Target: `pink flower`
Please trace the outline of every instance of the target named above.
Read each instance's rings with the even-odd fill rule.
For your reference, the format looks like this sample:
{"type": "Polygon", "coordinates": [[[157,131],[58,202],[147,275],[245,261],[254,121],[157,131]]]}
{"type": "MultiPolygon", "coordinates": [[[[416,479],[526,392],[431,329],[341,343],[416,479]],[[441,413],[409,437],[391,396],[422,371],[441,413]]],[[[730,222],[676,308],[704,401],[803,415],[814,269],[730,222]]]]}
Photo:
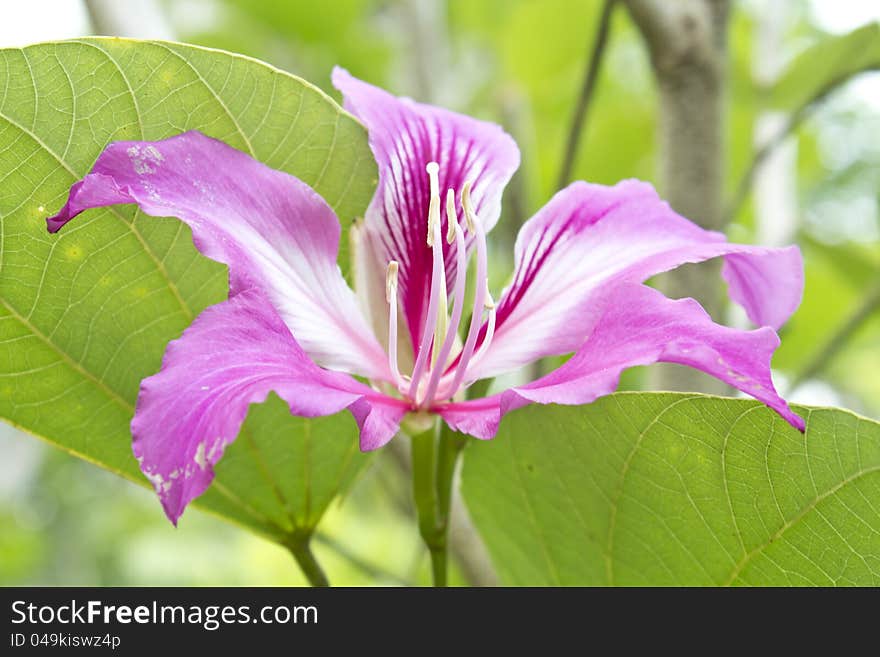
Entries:
{"type": "Polygon", "coordinates": [[[774,391],[769,364],[779,340],[775,331],[798,306],[804,282],[798,248],[775,249],[729,244],[720,233],[707,232],[673,212],[648,184],[629,180],[612,187],[577,182],[558,193],[519,231],[512,282],[495,301],[489,292],[486,236],[499,218],[501,191],[520,162],[516,143],[496,125],[392,96],[337,69],[332,80],[345,96],[345,106],[366,124],[381,178],[363,224],[353,227],[357,295],[347,286],[336,264],[341,225],[330,207],[306,184],[196,131],[157,142],[119,142],[108,145],[86,177],[72,186],[67,203],[47,224],[53,233],[85,209],[134,202],[148,215],[177,217],[192,228],[195,245],[203,254],[229,266],[229,299],[204,311],[179,339],[169,344],[160,373],[143,380],[132,425],[134,452],[174,523],[189,502],[210,486],[214,465],[237,435],[251,403],[262,402],[271,390],[286,400],[295,416],[315,417],[349,409],[360,427],[361,449],[374,450],[392,438],[407,413],[437,414],[453,429],[484,439],[493,438],[504,413],[529,403],[585,404],[614,390],[624,368],[662,361],[685,364],[708,373],[757,398],[802,430],[803,422],[774,391]],[[723,256],[729,294],[760,328],[748,331],[719,326],[691,299],[671,300],[642,282],[677,265],[723,256]],[[482,399],[464,400],[463,391],[473,382],[516,369],[544,356],[574,353],[562,367],[537,380],[482,399]],[[468,260],[475,257],[474,280],[468,280],[468,260]]]}

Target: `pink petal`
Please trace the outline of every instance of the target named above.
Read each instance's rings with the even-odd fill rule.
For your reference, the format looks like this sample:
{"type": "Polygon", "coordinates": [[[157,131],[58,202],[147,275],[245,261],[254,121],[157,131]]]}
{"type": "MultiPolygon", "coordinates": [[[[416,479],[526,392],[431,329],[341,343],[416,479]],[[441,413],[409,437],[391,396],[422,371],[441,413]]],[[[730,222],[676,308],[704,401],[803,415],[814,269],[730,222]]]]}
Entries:
{"type": "Polygon", "coordinates": [[[780,339],[769,326],[747,332],[715,324],[700,305],[692,299],[670,300],[656,290],[639,284],[625,283],[607,292],[599,303],[602,310],[587,340],[571,359],[555,371],[532,383],[511,389],[489,398],[448,405],[437,410],[452,428],[485,439],[493,437],[503,414],[532,402],[576,405],[585,404],[616,390],[621,372],[628,367],[663,362],[677,363],[699,369],[760,400],[802,432],[805,424],[777,393],[771,380],[770,361],[780,339]]]}
{"type": "Polygon", "coordinates": [[[755,324],[778,328],[799,305],[803,287],[803,268],[799,250],[795,247],[776,249],[727,243],[723,234],[704,230],[675,213],[647,183],[626,180],[613,187],[577,182],[554,196],[548,204],[523,226],[517,239],[513,282],[503,293],[498,305],[496,333],[487,354],[468,375],[469,379],[485,378],[517,368],[543,356],[569,353],[579,348],[596,318],[595,298],[603,289],[623,281],[642,282],[656,274],[684,264],[726,255],[723,274],[729,284],[730,296],[743,306],[755,324]]]}
{"type": "Polygon", "coordinates": [[[236,439],[250,404],[263,402],[272,390],[288,403],[292,414],[305,417],[327,416],[347,408],[355,417],[361,431],[362,449],[376,449],[391,439],[407,409],[402,403],[376,392],[345,374],[321,369],[304,353],[265,295],[257,289],[242,291],[224,302],[204,310],[180,338],[168,344],[161,372],[142,381],[132,428],[134,452],[146,477],[152,482],[169,519],[176,523],[188,503],[207,489],[213,479],[213,465],[219,461],[226,446],[236,439]]]}
{"type": "Polygon", "coordinates": [[[47,221],[50,232],[55,232],[85,209],[134,202],[149,215],[178,217],[192,228],[195,245],[205,255],[229,266],[230,295],[255,286],[262,290],[273,303],[306,352],[321,365],[374,378],[385,378],[387,370],[384,352],[363,319],[354,296],[341,275],[336,262],[340,233],[340,223],[330,207],[306,184],[294,177],[273,169],[223,143],[196,132],[188,132],[160,142],[116,142],[105,147],[89,175],[72,186],[66,206],[47,221]]]}
{"type": "MultiPolygon", "coordinates": [[[[446,190],[452,188],[458,194],[467,180],[474,181],[472,196],[475,208],[487,233],[499,217],[501,192],[519,164],[519,151],[513,140],[498,126],[436,107],[420,104],[406,98],[399,98],[353,77],[344,70],[337,67],[333,73],[333,85],[343,93],[345,108],[353,113],[367,126],[371,148],[379,166],[379,185],[366,216],[366,225],[372,236],[380,266],[384,268],[391,259],[399,262],[399,283],[403,312],[414,345],[418,344],[427,308],[427,292],[430,288],[432,268],[432,251],[427,245],[427,221],[429,202],[429,184],[425,166],[432,161],[438,162],[441,199],[445,199],[446,190]]],[[[452,290],[456,269],[455,246],[443,243],[448,289],[452,290]]],[[[441,200],[442,234],[446,234],[445,200],[441,200]]],[[[375,303],[385,303],[382,296],[375,303]]]]}

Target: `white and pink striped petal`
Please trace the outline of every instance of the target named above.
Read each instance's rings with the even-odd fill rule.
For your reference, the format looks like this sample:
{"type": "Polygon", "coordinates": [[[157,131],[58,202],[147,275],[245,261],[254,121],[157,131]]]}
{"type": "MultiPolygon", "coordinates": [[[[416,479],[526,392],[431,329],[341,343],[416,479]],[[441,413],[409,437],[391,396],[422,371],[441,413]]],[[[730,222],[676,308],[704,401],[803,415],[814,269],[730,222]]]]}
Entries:
{"type": "Polygon", "coordinates": [[[273,169],[221,142],[194,131],[155,142],[117,142],[107,145],[89,174],[71,188],[68,201],[56,216],[47,219],[52,233],[86,209],[133,202],[149,215],[178,217],[192,228],[195,245],[205,255],[229,266],[230,295],[255,286],[262,290],[290,328],[300,345],[313,360],[326,367],[377,379],[388,377],[384,352],[366,322],[336,263],[341,227],[333,211],[315,191],[294,176],[273,169]]]}
{"type": "Polygon", "coordinates": [[[799,305],[803,288],[803,268],[799,250],[795,247],[776,249],[728,243],[722,234],[704,230],[675,213],[646,182],[624,181],[612,187],[577,182],[560,192],[522,227],[516,242],[514,278],[499,299],[494,339],[483,358],[471,366],[468,379],[486,378],[515,369],[544,356],[570,353],[580,348],[596,318],[598,299],[606,289],[625,281],[642,282],[655,275],[684,264],[725,256],[724,274],[732,299],[742,304],[755,325],[778,328],[799,305]]]}
{"type": "Polygon", "coordinates": [[[655,289],[636,283],[622,283],[595,299],[594,316],[585,342],[562,367],[535,381],[486,398],[443,405],[435,409],[453,429],[484,439],[495,437],[502,416],[529,403],[581,405],[616,391],[621,372],[628,367],[667,362],[690,366],[717,378],[763,402],[795,427],[803,431],[804,422],[776,392],[771,378],[770,361],[780,341],[776,333],[770,326],[748,331],[722,326],[714,322],[700,305],[692,299],[671,300],[655,289]]]}
{"type": "Polygon", "coordinates": [[[304,352],[261,289],[249,289],[203,311],[181,337],[168,345],[160,372],[142,381],[132,425],[133,449],[143,472],[153,485],[170,520],[176,523],[188,503],[207,489],[214,477],[213,468],[227,447],[237,437],[250,404],[263,402],[271,390],[287,402],[293,415],[305,417],[325,416],[348,408],[360,426],[362,450],[376,449],[392,438],[409,407],[400,400],[387,397],[343,373],[320,369],[304,352]]]}
{"type": "MultiPolygon", "coordinates": [[[[356,78],[337,67],[333,73],[333,85],[343,93],[345,107],[361,120],[368,128],[370,145],[379,167],[379,183],[365,218],[365,225],[383,268],[392,260],[399,264],[399,292],[402,315],[409,332],[414,350],[418,348],[429,307],[429,294],[434,268],[434,254],[426,246],[428,239],[427,219],[431,193],[425,170],[430,161],[439,163],[438,185],[442,195],[450,188],[460,193],[467,181],[472,181],[472,197],[475,210],[482,218],[484,231],[490,231],[499,217],[502,191],[519,164],[519,151],[514,141],[499,126],[439,108],[396,97],[356,78]]],[[[457,245],[454,240],[441,246],[447,290],[453,288],[457,269],[457,245]]],[[[440,233],[447,234],[445,202],[441,196],[440,233]]],[[[470,250],[472,237],[466,236],[466,245],[470,250]]]]}

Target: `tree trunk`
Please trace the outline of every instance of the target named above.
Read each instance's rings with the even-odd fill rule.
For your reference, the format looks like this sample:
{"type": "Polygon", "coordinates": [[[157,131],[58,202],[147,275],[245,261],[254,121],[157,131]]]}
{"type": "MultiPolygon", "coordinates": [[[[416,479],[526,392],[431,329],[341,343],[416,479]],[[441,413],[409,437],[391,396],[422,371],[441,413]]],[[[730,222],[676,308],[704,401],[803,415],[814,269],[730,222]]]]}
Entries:
{"type": "MultiPolygon", "coordinates": [[[[647,44],[659,94],[659,176],[663,195],[677,212],[707,229],[723,230],[724,120],[724,99],[726,68],[726,36],[729,0],[626,0],[627,7],[647,44]]],[[[687,266],[661,276],[660,287],[672,298],[695,297],[717,321],[721,320],[724,309],[719,261],[687,266]]],[[[655,367],[652,387],[673,390],[694,390],[722,394],[728,390],[725,385],[693,369],[669,365],[655,367]]]]}

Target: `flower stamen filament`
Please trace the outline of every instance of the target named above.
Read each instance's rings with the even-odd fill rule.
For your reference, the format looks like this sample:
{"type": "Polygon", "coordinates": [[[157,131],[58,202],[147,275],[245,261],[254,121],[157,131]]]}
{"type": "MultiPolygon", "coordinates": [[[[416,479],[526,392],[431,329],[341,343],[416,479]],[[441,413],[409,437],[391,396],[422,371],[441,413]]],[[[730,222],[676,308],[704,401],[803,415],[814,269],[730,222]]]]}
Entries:
{"type": "MultiPolygon", "coordinates": [[[[488,313],[485,335],[479,347],[471,360],[470,365],[475,366],[483,359],[493,339],[496,326],[496,305],[487,287],[486,295],[486,299],[484,303],[484,307],[488,313]]],[[[467,387],[474,383],[474,379],[464,380],[464,387],[467,387]]]]}
{"type": "MultiPolygon", "coordinates": [[[[491,302],[491,326],[494,335],[494,303],[489,295],[488,286],[488,271],[486,237],[485,232],[478,218],[474,213],[470,195],[472,184],[469,180],[464,184],[461,194],[462,207],[468,226],[473,232],[477,258],[476,269],[476,284],[472,314],[467,337],[451,382],[443,391],[442,398],[450,398],[456,393],[461,385],[471,361],[479,334],[482,321],[483,309],[490,306],[487,301],[491,302]]],[[[488,340],[484,339],[482,346],[488,346],[488,340]]],[[[492,338],[487,330],[486,338],[492,338]]]]}
{"type": "Polygon", "coordinates": [[[399,266],[398,262],[393,260],[389,262],[386,272],[386,300],[389,305],[388,344],[388,350],[389,368],[394,382],[399,387],[402,380],[399,370],[398,363],[397,342],[398,322],[397,318],[398,306],[398,274],[399,266]]]}
{"type": "MultiPolygon", "coordinates": [[[[453,189],[447,190],[446,209],[448,225],[447,238],[448,243],[456,243],[456,277],[453,291],[454,297],[454,303],[452,316],[443,339],[442,346],[436,359],[421,404],[429,403],[433,400],[443,372],[448,361],[460,324],[463,310],[467,272],[467,255],[464,234],[458,222],[455,206],[455,197],[453,189]]],[[[439,342],[435,336],[435,345],[439,342]]]]}
{"type": "Polygon", "coordinates": [[[428,245],[432,248],[433,262],[429,302],[422,335],[417,353],[408,395],[411,400],[416,401],[418,394],[419,386],[424,373],[437,329],[441,292],[444,299],[441,305],[446,306],[445,297],[445,280],[446,276],[442,244],[440,213],[439,180],[439,165],[435,162],[431,162],[425,167],[429,176],[431,194],[428,217],[428,245]]]}
{"type": "Polygon", "coordinates": [[[465,182],[460,194],[460,202],[467,228],[474,243],[476,255],[476,277],[471,317],[466,338],[457,356],[450,358],[458,338],[464,310],[468,270],[467,264],[468,256],[464,225],[459,223],[454,189],[448,189],[446,197],[447,244],[454,244],[456,271],[453,287],[453,305],[451,318],[448,313],[447,279],[440,214],[439,165],[431,161],[426,167],[430,182],[430,199],[427,223],[427,243],[432,251],[432,267],[429,299],[411,377],[400,374],[398,362],[398,262],[393,260],[388,263],[386,274],[386,299],[389,304],[388,360],[391,377],[399,392],[412,403],[414,409],[429,409],[436,401],[451,399],[461,387],[470,385],[473,381],[465,381],[469,366],[483,358],[494,336],[496,320],[495,304],[488,287],[488,271],[486,234],[473,208],[470,195],[473,183],[465,182]]]}

